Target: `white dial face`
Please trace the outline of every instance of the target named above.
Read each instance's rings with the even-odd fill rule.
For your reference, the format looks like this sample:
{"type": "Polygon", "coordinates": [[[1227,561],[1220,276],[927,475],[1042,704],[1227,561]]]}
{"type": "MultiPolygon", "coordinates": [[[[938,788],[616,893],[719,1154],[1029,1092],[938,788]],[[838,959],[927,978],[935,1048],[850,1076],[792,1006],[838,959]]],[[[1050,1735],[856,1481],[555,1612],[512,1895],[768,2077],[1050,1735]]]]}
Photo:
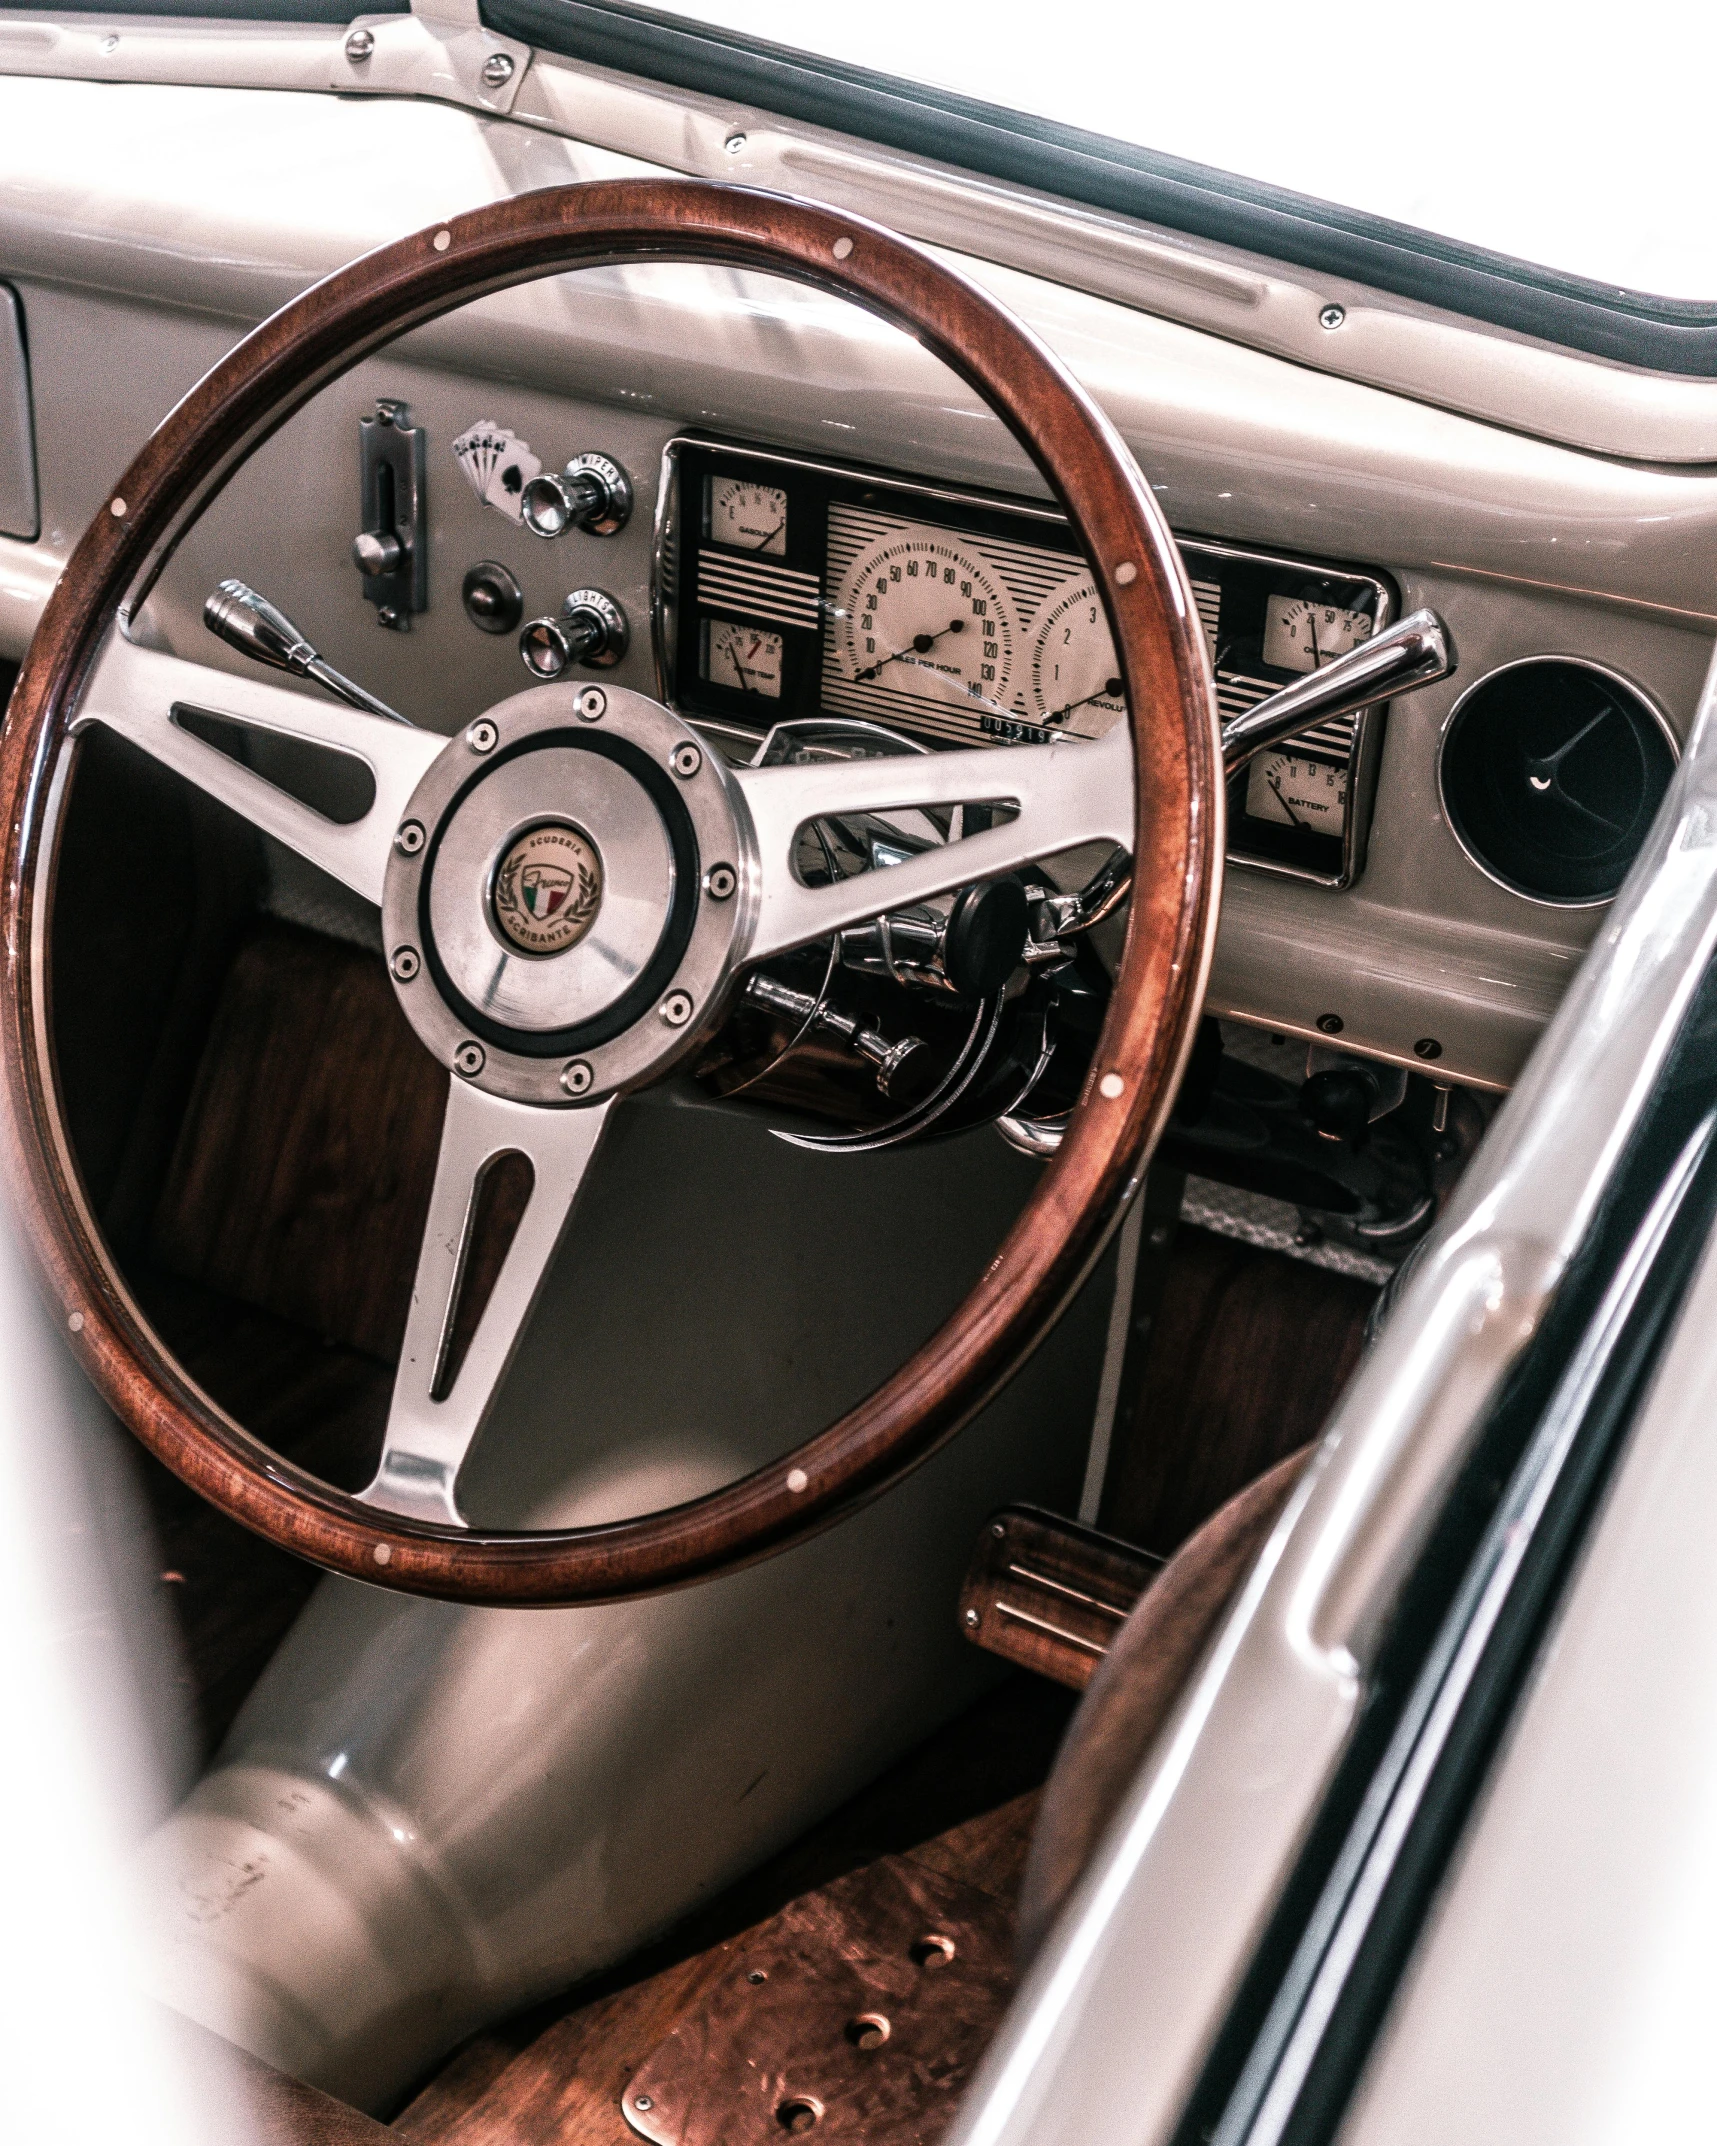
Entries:
{"type": "Polygon", "coordinates": [[[838,594],[835,643],[841,671],[851,681],[925,698],[1002,711],[1019,636],[1013,606],[997,578],[944,530],[909,524],[862,552],[853,562],[838,594]]]}
{"type": "Polygon", "coordinates": [[[778,632],[712,619],[706,625],[705,676],[711,683],[771,698],[779,698],[782,686],[783,638],[778,632]]]}
{"type": "Polygon", "coordinates": [[[1262,655],[1266,663],[1281,669],[1310,673],[1371,638],[1375,621],[1366,613],[1333,604],[1278,595],[1268,597],[1262,655]]]}
{"type": "Polygon", "coordinates": [[[1122,683],[1109,626],[1090,576],[1073,578],[1049,595],[1035,623],[1029,687],[1036,722],[1082,736],[1097,738],[1126,713],[1122,683]]]}
{"type": "Polygon", "coordinates": [[[1285,749],[1261,754],[1250,766],[1245,809],[1250,818],[1303,827],[1338,838],[1344,832],[1348,781],[1348,765],[1285,749]]]}
{"type": "Polygon", "coordinates": [[[709,534],[712,541],[756,553],[781,555],[785,554],[788,504],[786,490],[742,479],[710,479],[709,534]]]}

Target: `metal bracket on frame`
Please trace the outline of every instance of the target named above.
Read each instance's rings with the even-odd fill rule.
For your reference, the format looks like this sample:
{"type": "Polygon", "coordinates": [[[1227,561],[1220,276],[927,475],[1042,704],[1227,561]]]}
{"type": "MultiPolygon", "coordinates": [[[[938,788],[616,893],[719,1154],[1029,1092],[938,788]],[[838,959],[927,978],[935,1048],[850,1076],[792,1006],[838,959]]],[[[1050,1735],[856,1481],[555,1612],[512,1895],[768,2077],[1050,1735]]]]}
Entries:
{"type": "Polygon", "coordinates": [[[409,631],[412,616],[427,609],[429,600],[426,438],[423,427],[410,425],[406,403],[378,398],[375,415],[360,419],[361,531],[354,544],[354,561],[362,575],[364,599],[376,605],[378,623],[397,631],[409,631]]]}

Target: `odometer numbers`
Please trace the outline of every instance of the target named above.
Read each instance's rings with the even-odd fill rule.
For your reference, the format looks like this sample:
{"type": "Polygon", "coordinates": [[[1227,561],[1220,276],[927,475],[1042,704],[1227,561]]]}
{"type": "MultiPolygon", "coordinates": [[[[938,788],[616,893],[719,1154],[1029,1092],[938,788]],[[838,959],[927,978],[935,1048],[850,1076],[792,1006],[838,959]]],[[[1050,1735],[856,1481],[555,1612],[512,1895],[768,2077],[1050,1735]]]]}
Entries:
{"type": "Polygon", "coordinates": [[[836,646],[842,672],[849,680],[904,694],[985,709],[1004,709],[1018,635],[1012,604],[991,571],[943,531],[912,525],[875,544],[853,562],[837,601],[836,646]]]}

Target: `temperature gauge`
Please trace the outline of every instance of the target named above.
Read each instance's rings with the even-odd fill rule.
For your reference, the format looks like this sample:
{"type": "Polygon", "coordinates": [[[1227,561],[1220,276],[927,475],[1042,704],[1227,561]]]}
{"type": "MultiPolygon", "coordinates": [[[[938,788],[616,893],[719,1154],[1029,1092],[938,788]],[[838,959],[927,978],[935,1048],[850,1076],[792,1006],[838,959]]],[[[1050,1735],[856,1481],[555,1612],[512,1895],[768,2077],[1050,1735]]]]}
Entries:
{"type": "Polygon", "coordinates": [[[783,638],[780,633],[719,620],[708,620],[704,628],[704,675],[709,683],[778,700],[782,689],[783,638]]]}
{"type": "Polygon", "coordinates": [[[741,478],[709,478],[709,536],[714,542],[758,554],[785,555],[788,503],[786,490],[741,478]]]}
{"type": "Polygon", "coordinates": [[[1262,654],[1264,662],[1281,670],[1312,672],[1371,638],[1375,622],[1368,613],[1327,602],[1275,594],[1267,600],[1262,654]]]}
{"type": "Polygon", "coordinates": [[[1250,766],[1244,810],[1249,818],[1303,828],[1338,838],[1344,833],[1348,785],[1348,764],[1334,762],[1290,749],[1261,754],[1250,766]]]}

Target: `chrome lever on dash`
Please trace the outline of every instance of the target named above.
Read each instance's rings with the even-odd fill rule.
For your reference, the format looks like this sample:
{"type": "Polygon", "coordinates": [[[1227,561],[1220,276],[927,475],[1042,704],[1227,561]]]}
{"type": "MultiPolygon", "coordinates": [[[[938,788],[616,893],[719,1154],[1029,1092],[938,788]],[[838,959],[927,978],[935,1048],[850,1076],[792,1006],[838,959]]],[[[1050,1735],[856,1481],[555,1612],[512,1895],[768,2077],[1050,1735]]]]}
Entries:
{"type": "Polygon", "coordinates": [[[1457,665],[1453,645],[1444,622],[1433,611],[1423,608],[1319,669],[1272,694],[1222,726],[1224,772],[1231,776],[1262,752],[1320,723],[1435,682],[1452,673],[1457,665]]]}
{"type": "MultiPolygon", "coordinates": [[[[1434,683],[1456,670],[1456,654],[1446,625],[1435,612],[1423,608],[1316,671],[1275,692],[1222,726],[1224,776],[1233,776],[1264,751],[1323,722],[1434,683]]],[[[1033,911],[1032,936],[1037,947],[1088,929],[1114,912],[1130,891],[1131,863],[1125,851],[1117,849],[1082,892],[1044,897],[1033,911]]]]}
{"type": "Polygon", "coordinates": [[[329,665],[285,613],[240,580],[228,578],[206,599],[203,616],[206,629],[259,664],[313,680],[340,701],[363,712],[409,726],[409,720],[329,665]]]}

